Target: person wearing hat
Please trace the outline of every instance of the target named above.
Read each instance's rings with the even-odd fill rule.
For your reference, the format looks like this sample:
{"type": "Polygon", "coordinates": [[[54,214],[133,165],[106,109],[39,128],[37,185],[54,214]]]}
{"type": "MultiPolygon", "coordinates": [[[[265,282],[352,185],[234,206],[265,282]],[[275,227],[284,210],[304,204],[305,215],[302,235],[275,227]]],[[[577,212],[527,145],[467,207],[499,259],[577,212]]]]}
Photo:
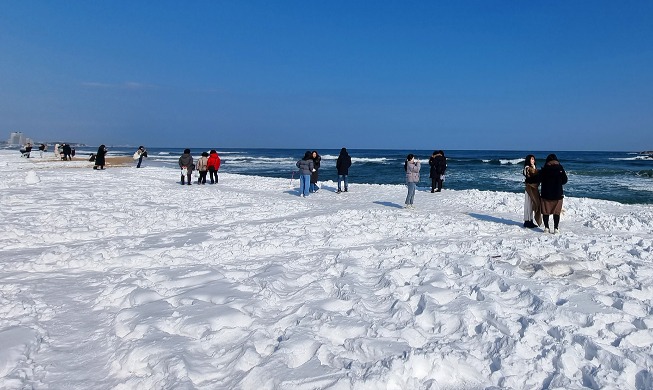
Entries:
{"type": "Polygon", "coordinates": [[[208,171],[208,165],[209,153],[207,152],[202,152],[201,156],[198,160],[196,166],[196,168],[199,172],[198,184],[202,184],[202,185],[206,184],[206,179],[208,171]]]}
{"type": "Polygon", "coordinates": [[[555,154],[549,154],[543,167],[533,176],[526,179],[526,183],[541,183],[540,197],[541,199],[541,212],[543,216],[544,228],[545,233],[559,234],[559,229],[560,215],[562,210],[564,194],[563,193],[563,185],[567,184],[568,178],[566,173],[555,154]],[[549,215],[553,215],[554,227],[552,232],[549,225],[549,215]]]}
{"type": "Polygon", "coordinates": [[[181,170],[181,184],[184,185],[185,183],[185,179],[187,179],[187,185],[192,185],[191,181],[192,173],[194,169],[193,159],[190,149],[185,149],[183,154],[179,158],[178,164],[181,170]]]}

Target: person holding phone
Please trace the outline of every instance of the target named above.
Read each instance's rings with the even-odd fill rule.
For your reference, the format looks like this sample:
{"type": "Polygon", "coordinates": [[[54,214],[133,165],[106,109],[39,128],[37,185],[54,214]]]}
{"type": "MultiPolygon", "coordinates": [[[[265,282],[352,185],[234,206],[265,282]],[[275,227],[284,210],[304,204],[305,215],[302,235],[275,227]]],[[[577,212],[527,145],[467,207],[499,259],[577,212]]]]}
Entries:
{"type": "Polygon", "coordinates": [[[417,184],[419,182],[420,178],[419,174],[421,166],[420,162],[413,154],[409,154],[406,159],[404,165],[405,172],[406,176],[406,183],[408,188],[408,192],[405,203],[404,208],[414,208],[413,202],[417,184]]]}

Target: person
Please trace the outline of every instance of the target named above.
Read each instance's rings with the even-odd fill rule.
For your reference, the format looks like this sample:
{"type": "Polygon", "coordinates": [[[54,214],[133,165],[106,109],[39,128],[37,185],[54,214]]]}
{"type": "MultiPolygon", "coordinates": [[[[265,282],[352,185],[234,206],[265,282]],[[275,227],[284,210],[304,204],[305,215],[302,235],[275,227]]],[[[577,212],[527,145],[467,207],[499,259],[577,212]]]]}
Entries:
{"type": "Polygon", "coordinates": [[[136,151],[134,155],[134,159],[137,159],[138,161],[136,168],[140,168],[142,163],[143,158],[146,158],[148,155],[146,149],[145,150],[144,146],[139,146],[138,150],[136,151]]]}
{"type": "Polygon", "coordinates": [[[208,163],[207,161],[210,180],[210,184],[218,184],[218,171],[220,167],[221,160],[216,150],[211,150],[209,154],[208,163]]]}
{"type": "Polygon", "coordinates": [[[414,208],[413,202],[417,184],[420,180],[419,173],[421,166],[420,162],[413,154],[409,154],[406,159],[404,165],[406,176],[406,181],[408,189],[408,192],[405,203],[405,208],[414,208]]]}
{"type": "Polygon", "coordinates": [[[206,184],[206,178],[208,171],[208,165],[209,153],[205,152],[202,152],[201,157],[198,159],[196,167],[199,173],[198,182],[198,184],[202,184],[202,185],[206,184]]]}
{"type": "MultiPolygon", "coordinates": [[[[540,203],[539,187],[539,183],[527,183],[525,179],[525,191],[524,214],[524,222],[523,226],[527,228],[534,228],[542,224],[542,219],[540,203]],[[536,223],[533,222],[533,215],[534,214],[536,223]]],[[[535,176],[538,172],[535,161],[535,156],[530,154],[525,158],[524,167],[522,173],[526,179],[535,176]]]]}
{"type": "MultiPolygon", "coordinates": [[[[67,161],[71,161],[72,159],[72,150],[70,145],[66,143],[65,142],[62,146],[63,154],[63,160],[67,161]]],[[[104,159],[104,157],[102,161],[103,161],[102,165],[104,165],[104,159]]],[[[97,159],[96,161],[96,166],[97,164],[97,159]]]]}
{"type": "Polygon", "coordinates": [[[300,181],[300,197],[307,197],[309,194],[311,174],[315,169],[311,151],[306,151],[304,156],[302,160],[297,161],[296,165],[299,169],[300,181]]]}
{"type": "Polygon", "coordinates": [[[348,171],[352,164],[351,158],[348,153],[346,148],[343,147],[336,161],[336,165],[338,176],[338,186],[337,193],[341,193],[341,182],[345,181],[344,182],[344,192],[348,192],[348,171]]]}
{"type": "Polygon", "coordinates": [[[45,144],[41,143],[39,146],[40,159],[41,158],[43,158],[43,153],[46,151],[47,147],[45,144]]]}
{"type": "Polygon", "coordinates": [[[567,184],[568,178],[566,173],[555,154],[549,154],[544,165],[536,175],[526,179],[526,183],[541,183],[541,211],[543,215],[544,229],[544,233],[551,233],[555,234],[559,233],[559,229],[560,215],[562,210],[564,194],[563,193],[563,185],[567,184]],[[549,215],[553,215],[554,227],[553,231],[550,230],[549,219],[549,215]]]}
{"type": "Polygon", "coordinates": [[[54,146],[53,153],[56,159],[61,159],[61,145],[57,143],[54,146]]]}
{"type": "Polygon", "coordinates": [[[191,185],[192,172],[194,168],[193,159],[190,149],[185,149],[183,153],[180,157],[178,161],[179,166],[181,170],[181,185],[185,185],[185,181],[187,178],[187,185],[191,185]]]}
{"type": "Polygon", "coordinates": [[[431,187],[431,193],[437,192],[441,192],[445,175],[446,167],[447,169],[446,158],[442,150],[437,150],[439,151],[434,151],[432,155],[429,160],[430,169],[431,187]]]}
{"type": "Polygon", "coordinates": [[[27,143],[22,150],[21,148],[20,151],[22,155],[22,157],[30,158],[30,154],[32,149],[32,147],[31,143],[27,143]]]}
{"type": "Polygon", "coordinates": [[[314,150],[312,153],[312,159],[313,161],[314,169],[311,174],[309,191],[314,193],[318,191],[319,187],[317,186],[318,178],[318,171],[320,167],[321,160],[321,156],[319,155],[317,151],[314,150]]]}
{"type": "MultiPolygon", "coordinates": [[[[108,151],[105,145],[103,144],[104,145],[100,145],[97,151],[95,160],[95,164],[93,168],[93,169],[97,170],[99,166],[99,170],[104,170],[105,162],[106,164],[105,157],[108,152],[108,151]]],[[[64,150],[66,145],[68,145],[69,144],[64,144],[64,150]]],[[[70,148],[70,146],[67,147],[70,148]]]]}

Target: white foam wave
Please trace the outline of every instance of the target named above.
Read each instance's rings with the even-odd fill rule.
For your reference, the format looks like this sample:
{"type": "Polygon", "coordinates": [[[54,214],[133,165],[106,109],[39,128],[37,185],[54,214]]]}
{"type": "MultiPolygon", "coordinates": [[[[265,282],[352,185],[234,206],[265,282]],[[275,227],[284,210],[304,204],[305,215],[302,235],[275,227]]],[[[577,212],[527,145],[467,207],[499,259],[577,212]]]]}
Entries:
{"type": "Polygon", "coordinates": [[[499,159],[499,163],[503,165],[516,165],[524,162],[524,160],[523,158],[520,158],[516,159],[499,159]]]}
{"type": "Polygon", "coordinates": [[[639,156],[624,158],[609,158],[609,160],[618,161],[633,161],[642,160],[653,161],[653,157],[649,156],[641,155],[637,155],[639,156]]]}
{"type": "Polygon", "coordinates": [[[357,162],[363,163],[366,162],[372,162],[385,163],[389,161],[390,161],[390,159],[382,157],[380,158],[352,158],[352,163],[357,162]]]}

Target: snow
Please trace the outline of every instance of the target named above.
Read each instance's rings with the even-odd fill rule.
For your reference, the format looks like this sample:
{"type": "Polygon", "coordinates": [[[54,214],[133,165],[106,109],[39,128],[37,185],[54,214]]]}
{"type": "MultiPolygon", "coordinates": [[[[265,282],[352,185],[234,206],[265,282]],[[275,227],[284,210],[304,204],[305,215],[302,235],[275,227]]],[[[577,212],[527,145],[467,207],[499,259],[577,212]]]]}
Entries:
{"type": "Polygon", "coordinates": [[[401,209],[407,191],[404,186],[351,184],[349,193],[335,194],[336,183],[324,180],[318,193],[302,199],[286,178],[279,179],[221,173],[219,185],[180,186],[178,171],[166,168],[110,167],[104,171],[93,171],[90,163],[24,159],[17,152],[1,151],[0,156],[0,389],[218,389],[582,389],[653,389],[653,206],[566,197],[559,235],[521,228],[523,194],[469,190],[432,193],[420,187],[413,210],[401,209]]]}

